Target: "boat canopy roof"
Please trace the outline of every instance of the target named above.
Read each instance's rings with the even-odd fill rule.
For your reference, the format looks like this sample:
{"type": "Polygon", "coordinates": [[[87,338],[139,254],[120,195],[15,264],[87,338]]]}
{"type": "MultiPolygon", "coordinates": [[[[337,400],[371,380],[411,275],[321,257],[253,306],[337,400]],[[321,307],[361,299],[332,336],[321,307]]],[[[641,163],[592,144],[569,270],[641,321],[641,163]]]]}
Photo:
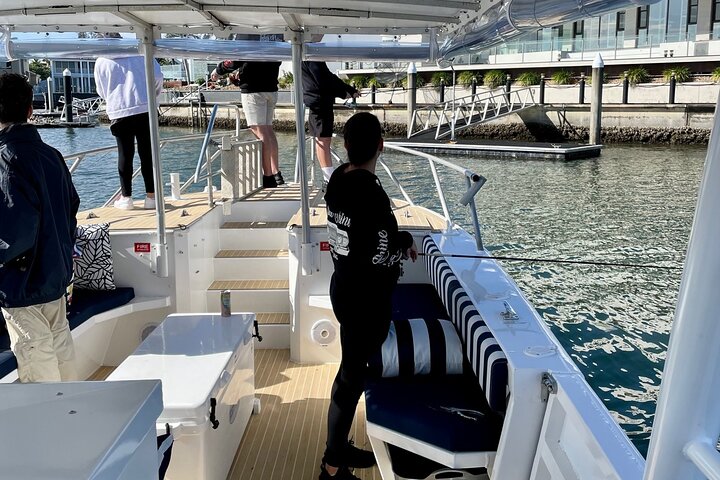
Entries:
{"type": "Polygon", "coordinates": [[[110,31],[127,32],[136,31],[139,25],[150,26],[164,33],[209,33],[221,37],[236,33],[280,33],[301,26],[309,33],[421,33],[459,23],[461,16],[477,10],[480,5],[478,1],[464,0],[398,0],[390,1],[372,0],[366,1],[344,0],[278,0],[270,2],[266,0],[71,0],[3,0],[0,4],[0,24],[11,26],[14,31],[110,31]]]}
{"type": "MultiPolygon", "coordinates": [[[[0,28],[4,29],[6,39],[14,32],[119,32],[140,34],[145,38],[159,39],[170,34],[208,34],[219,40],[240,34],[279,34],[292,35],[302,32],[304,42],[309,42],[312,34],[358,34],[391,35],[423,34],[427,49],[420,54],[403,51],[369,56],[370,58],[439,60],[443,63],[458,55],[485,49],[544,27],[549,27],[615,11],[635,5],[654,3],[658,0],[358,0],[39,0],[1,0],[0,5],[0,28]]],[[[367,58],[367,48],[356,53],[341,46],[326,54],[317,54],[318,60],[341,56],[367,58]]],[[[199,54],[192,46],[183,45],[165,46],[169,53],[188,50],[187,54],[199,54]]],[[[6,41],[6,58],[21,58],[13,55],[6,41]]],[[[276,52],[275,58],[283,57],[283,52],[276,52]]]]}

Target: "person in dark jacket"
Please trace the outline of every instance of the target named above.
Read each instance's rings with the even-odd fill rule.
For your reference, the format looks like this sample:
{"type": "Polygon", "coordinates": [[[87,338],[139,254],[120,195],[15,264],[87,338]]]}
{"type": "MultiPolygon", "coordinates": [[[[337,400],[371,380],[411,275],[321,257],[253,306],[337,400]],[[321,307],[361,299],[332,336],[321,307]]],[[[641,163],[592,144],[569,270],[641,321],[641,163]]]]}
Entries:
{"type": "Polygon", "coordinates": [[[329,242],[334,269],[330,284],[330,297],[334,313],[340,325],[341,363],[331,391],[331,401],[328,414],[328,434],[325,453],[322,461],[320,479],[352,480],[357,478],[351,473],[350,468],[368,468],[376,463],[372,452],[359,449],[348,442],[348,437],[358,401],[364,389],[370,356],[379,349],[388,334],[392,310],[391,296],[400,275],[401,260],[408,258],[416,261],[417,251],[413,237],[409,232],[400,232],[388,197],[374,172],[377,160],[383,149],[380,121],[373,115],[363,111],[350,118],[344,128],[344,140],[349,162],[338,167],[333,173],[327,186],[325,197],[327,208],[329,242]]]}
{"type": "Polygon", "coordinates": [[[59,152],[42,141],[35,126],[26,123],[32,112],[33,90],[23,76],[12,74],[0,75],[0,305],[10,337],[12,350],[17,358],[20,382],[35,382],[69,380],[75,379],[73,343],[66,316],[65,292],[71,281],[73,270],[72,256],[79,199],[66,164],[59,152]]]}
{"type": "Polygon", "coordinates": [[[334,123],[334,106],[335,98],[347,99],[359,97],[359,92],[353,87],[344,82],[330,71],[325,62],[303,61],[302,65],[303,103],[309,109],[308,122],[310,133],[315,137],[317,158],[322,170],[324,180],[328,182],[333,170],[331,152],[331,145],[334,123]]]}
{"type": "Polygon", "coordinates": [[[274,111],[277,102],[278,78],[281,62],[254,62],[226,60],[218,64],[211,74],[211,78],[216,81],[221,75],[229,74],[230,83],[240,87],[242,104],[247,123],[253,134],[262,142],[263,188],[273,188],[285,183],[279,168],[278,158],[279,154],[277,139],[272,126],[274,111]]]}

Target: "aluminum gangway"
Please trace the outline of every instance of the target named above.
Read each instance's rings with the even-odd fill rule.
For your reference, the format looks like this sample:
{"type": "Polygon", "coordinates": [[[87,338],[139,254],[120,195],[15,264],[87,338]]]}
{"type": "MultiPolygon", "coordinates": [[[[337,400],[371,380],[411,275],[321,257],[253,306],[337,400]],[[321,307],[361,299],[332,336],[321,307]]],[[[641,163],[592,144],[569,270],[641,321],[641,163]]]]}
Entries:
{"type": "Polygon", "coordinates": [[[413,113],[407,137],[412,138],[431,138],[438,140],[448,137],[453,138],[458,131],[530,108],[537,105],[534,95],[534,87],[525,87],[508,92],[499,90],[479,93],[415,109],[413,113]]]}

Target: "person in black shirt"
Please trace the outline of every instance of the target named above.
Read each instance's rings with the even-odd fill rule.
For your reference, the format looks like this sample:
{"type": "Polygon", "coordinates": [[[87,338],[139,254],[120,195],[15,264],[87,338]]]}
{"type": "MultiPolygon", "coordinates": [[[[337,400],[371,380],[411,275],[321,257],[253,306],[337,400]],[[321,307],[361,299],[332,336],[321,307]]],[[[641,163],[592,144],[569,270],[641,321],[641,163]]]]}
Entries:
{"type": "Polygon", "coordinates": [[[262,162],[263,166],[263,188],[272,188],[285,183],[279,168],[278,157],[278,142],[272,126],[275,106],[277,102],[278,78],[281,62],[252,62],[227,60],[218,64],[211,74],[211,79],[215,81],[222,75],[229,74],[229,78],[232,83],[240,88],[242,105],[248,126],[253,133],[263,144],[262,162]]]}
{"type": "Polygon", "coordinates": [[[302,61],[303,103],[309,109],[308,122],[310,133],[315,137],[317,158],[323,172],[324,181],[328,181],[333,171],[331,154],[330,150],[334,123],[334,102],[336,97],[344,99],[359,97],[359,92],[353,87],[344,82],[330,71],[325,62],[302,61]]]}
{"type": "Polygon", "coordinates": [[[350,118],[344,128],[344,138],[349,162],[338,167],[333,173],[327,186],[325,197],[327,208],[329,242],[334,269],[330,284],[330,296],[333,310],[340,325],[341,363],[331,391],[331,401],[328,414],[328,435],[325,453],[322,461],[320,479],[352,480],[357,478],[351,473],[350,468],[368,468],[375,464],[373,452],[359,449],[347,441],[358,401],[364,389],[370,356],[379,349],[387,336],[391,319],[391,297],[400,275],[401,260],[408,258],[416,261],[417,251],[413,237],[409,232],[399,232],[390,200],[375,174],[376,162],[383,149],[380,121],[373,115],[364,111],[350,118]]]}

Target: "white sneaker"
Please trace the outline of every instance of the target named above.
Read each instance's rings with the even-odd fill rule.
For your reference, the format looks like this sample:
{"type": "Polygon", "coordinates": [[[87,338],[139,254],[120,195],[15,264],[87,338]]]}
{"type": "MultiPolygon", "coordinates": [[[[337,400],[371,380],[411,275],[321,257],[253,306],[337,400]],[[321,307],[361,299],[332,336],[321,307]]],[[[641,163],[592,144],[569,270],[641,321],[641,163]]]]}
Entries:
{"type": "Polygon", "coordinates": [[[132,197],[120,196],[119,199],[114,202],[114,207],[120,209],[126,210],[130,210],[134,209],[134,205],[133,202],[132,197]]]}
{"type": "Polygon", "coordinates": [[[144,209],[155,209],[156,207],[156,203],[155,198],[146,197],[144,200],[144,209]]]}

